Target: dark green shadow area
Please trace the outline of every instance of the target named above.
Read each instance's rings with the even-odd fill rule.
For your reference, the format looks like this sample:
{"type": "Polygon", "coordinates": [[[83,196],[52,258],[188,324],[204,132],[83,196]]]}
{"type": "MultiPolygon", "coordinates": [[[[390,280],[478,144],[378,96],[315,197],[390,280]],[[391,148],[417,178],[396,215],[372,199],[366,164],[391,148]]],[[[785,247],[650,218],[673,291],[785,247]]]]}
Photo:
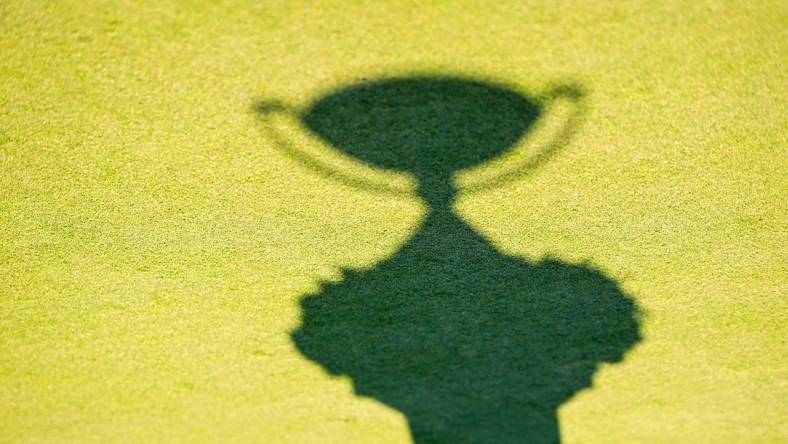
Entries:
{"type": "MultiPolygon", "coordinates": [[[[345,271],[341,281],[325,285],[302,300],[303,322],[291,335],[300,352],[332,374],[349,376],[358,395],[374,398],[406,415],[415,442],[553,443],[561,441],[556,409],[580,390],[589,387],[599,363],[617,363],[640,339],[637,306],[613,280],[594,268],[548,259],[532,262],[501,253],[456,214],[452,206],[456,193],[451,178],[457,171],[478,165],[506,152],[531,129],[543,113],[547,98],[530,98],[506,86],[455,77],[406,77],[367,82],[336,90],[316,100],[300,117],[306,127],[341,152],[374,166],[412,173],[419,183],[419,192],[430,212],[413,236],[391,257],[364,271],[345,271]]],[[[562,93],[580,94],[568,87],[562,93]]]]}

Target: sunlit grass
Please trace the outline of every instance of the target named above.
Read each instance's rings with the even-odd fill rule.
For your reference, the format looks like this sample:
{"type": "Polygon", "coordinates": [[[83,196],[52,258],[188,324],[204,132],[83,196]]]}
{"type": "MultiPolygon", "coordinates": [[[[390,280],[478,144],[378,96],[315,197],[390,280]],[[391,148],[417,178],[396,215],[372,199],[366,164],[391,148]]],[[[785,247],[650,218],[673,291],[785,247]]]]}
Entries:
{"type": "MultiPolygon", "coordinates": [[[[393,255],[424,220],[426,208],[416,196],[371,193],[313,172],[272,144],[253,105],[262,98],[302,106],[337,86],[404,72],[443,72],[501,81],[533,94],[565,80],[582,85],[587,93],[585,118],[568,145],[527,178],[460,195],[456,212],[500,251],[535,262],[549,256],[570,263],[588,263],[615,279],[643,310],[642,341],[620,364],[603,367],[593,385],[559,410],[564,442],[780,442],[786,437],[785,401],[786,217],[786,7],[782,2],[349,2],[340,6],[333,2],[22,2],[0,5],[0,441],[160,441],[397,442],[410,439],[403,415],[369,399],[357,398],[348,379],[331,377],[297,351],[289,335],[301,323],[300,300],[326,280],[338,280],[340,268],[367,269],[393,255]]],[[[361,177],[410,190],[410,178],[353,164],[285,117],[276,117],[289,142],[361,177]]],[[[458,176],[459,185],[470,185],[505,168],[504,162],[458,176]]],[[[524,141],[512,160],[551,135],[547,119],[544,135],[524,141]]]]}

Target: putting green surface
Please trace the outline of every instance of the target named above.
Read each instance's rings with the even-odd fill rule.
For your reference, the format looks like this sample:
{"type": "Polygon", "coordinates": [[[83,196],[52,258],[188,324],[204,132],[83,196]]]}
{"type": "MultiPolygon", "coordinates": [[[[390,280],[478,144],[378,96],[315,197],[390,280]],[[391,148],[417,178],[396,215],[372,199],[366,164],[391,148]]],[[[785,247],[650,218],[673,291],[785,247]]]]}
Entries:
{"type": "MultiPolygon", "coordinates": [[[[788,5],[781,2],[691,1],[615,2],[416,2],[7,2],[0,7],[0,442],[407,442],[412,439],[407,414],[358,389],[349,375],[328,373],[326,362],[348,350],[303,342],[304,310],[317,295],[351,281],[361,292],[374,293],[358,275],[395,266],[423,226],[456,227],[459,241],[483,245],[488,263],[559,264],[560,270],[593,270],[594,282],[610,282],[637,307],[637,328],[619,361],[600,364],[590,385],[560,404],[557,415],[562,442],[784,442],[788,437],[788,301],[788,175],[788,74],[788,5]],[[583,93],[581,101],[563,100],[545,111],[509,153],[476,167],[463,164],[451,213],[430,226],[431,205],[418,193],[420,175],[364,163],[322,140],[294,116],[331,92],[383,78],[468,78],[509,88],[530,99],[569,85],[583,93]],[[505,175],[506,170],[558,136],[579,105],[584,111],[559,148],[527,175],[505,175]]],[[[347,319],[334,314],[309,320],[313,332],[347,319]]],[[[555,313],[529,311],[546,327],[555,313]]],[[[419,250],[402,263],[419,264],[419,250]]]]}

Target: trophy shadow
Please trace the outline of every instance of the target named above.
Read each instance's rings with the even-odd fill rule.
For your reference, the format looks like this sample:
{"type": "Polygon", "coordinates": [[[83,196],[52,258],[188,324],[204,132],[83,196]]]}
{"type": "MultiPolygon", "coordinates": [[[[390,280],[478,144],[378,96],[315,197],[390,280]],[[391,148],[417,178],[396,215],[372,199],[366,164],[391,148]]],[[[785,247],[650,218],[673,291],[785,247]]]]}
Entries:
{"type": "Polygon", "coordinates": [[[593,376],[601,363],[618,363],[640,339],[638,307],[613,279],[588,264],[571,264],[552,258],[530,261],[503,253],[465,222],[452,207],[457,194],[451,179],[456,172],[485,162],[505,152],[530,130],[543,113],[546,99],[529,97],[506,86],[469,79],[435,76],[383,79],[340,88],[318,99],[299,117],[309,130],[348,156],[375,166],[411,173],[419,182],[419,194],[428,207],[428,214],[411,238],[392,256],[366,270],[343,270],[342,279],[301,298],[302,322],[291,336],[299,351],[331,374],[349,376],[358,395],[373,398],[405,414],[415,443],[509,442],[548,443],[561,442],[557,409],[580,390],[591,387],[593,376]]]}

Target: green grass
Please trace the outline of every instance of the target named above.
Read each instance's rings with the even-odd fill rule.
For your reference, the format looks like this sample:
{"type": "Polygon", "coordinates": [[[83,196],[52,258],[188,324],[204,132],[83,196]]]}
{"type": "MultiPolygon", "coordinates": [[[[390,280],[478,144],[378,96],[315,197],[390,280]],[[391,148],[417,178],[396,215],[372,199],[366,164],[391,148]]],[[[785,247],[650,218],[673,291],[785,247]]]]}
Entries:
{"type": "MultiPolygon", "coordinates": [[[[626,314],[614,324],[637,321],[614,351],[583,343],[575,330],[555,359],[583,360],[569,352],[601,351],[592,375],[571,374],[568,400],[554,401],[555,381],[541,373],[529,375],[547,388],[531,402],[554,404],[563,442],[783,442],[788,436],[786,339],[788,335],[787,124],[788,7],[782,2],[471,2],[182,2],[23,2],[0,4],[0,442],[104,442],[109,441],[408,442],[412,425],[439,432],[433,412],[449,415],[460,405],[454,398],[424,397],[420,412],[403,394],[422,374],[463,376],[432,352],[417,357],[418,374],[389,374],[382,380],[337,358],[346,345],[335,341],[337,332],[367,333],[395,315],[393,344],[405,344],[426,325],[441,326],[432,337],[451,342],[448,331],[467,321],[466,312],[495,321],[484,305],[451,305],[437,322],[426,302],[403,311],[377,300],[367,319],[360,310],[344,314],[326,300],[361,301],[396,270],[410,283],[425,284],[427,278],[401,269],[425,263],[436,250],[451,270],[467,270],[467,258],[451,256],[455,244],[485,259],[482,278],[453,291],[477,294],[499,269],[517,282],[513,294],[547,294],[565,282],[582,283],[572,295],[602,295],[626,314]],[[569,137],[556,136],[573,111],[569,100],[538,115],[514,150],[497,158],[488,153],[453,165],[457,191],[452,207],[437,211],[449,192],[391,158],[376,158],[371,144],[352,145],[357,134],[286,113],[259,114],[260,101],[307,113],[315,101],[349,86],[384,78],[414,75],[468,79],[509,87],[524,98],[542,97],[557,84],[582,87],[584,113],[569,137]],[[525,176],[506,172],[557,137],[560,147],[525,176]],[[421,320],[412,331],[401,330],[409,316],[421,320]]],[[[517,403],[457,420],[473,437],[471,422],[514,424],[520,416],[517,403]]],[[[571,305],[539,311],[528,326],[554,327],[556,316],[578,320],[571,305]]],[[[472,341],[469,356],[482,352],[487,363],[506,355],[472,341]]],[[[557,334],[531,330],[529,339],[542,348],[557,334]]],[[[521,383],[504,364],[496,368],[509,388],[521,383]]],[[[403,282],[380,291],[402,302],[403,282]]],[[[464,140],[483,150],[482,132],[471,132],[464,140]]],[[[361,355],[379,360],[388,355],[361,347],[361,355]]],[[[449,148],[450,138],[415,138],[449,148]]],[[[503,299],[505,319],[521,305],[503,299]]],[[[478,376],[491,367],[469,365],[468,371],[478,376]]],[[[494,106],[469,120],[491,118],[494,106]]]]}

